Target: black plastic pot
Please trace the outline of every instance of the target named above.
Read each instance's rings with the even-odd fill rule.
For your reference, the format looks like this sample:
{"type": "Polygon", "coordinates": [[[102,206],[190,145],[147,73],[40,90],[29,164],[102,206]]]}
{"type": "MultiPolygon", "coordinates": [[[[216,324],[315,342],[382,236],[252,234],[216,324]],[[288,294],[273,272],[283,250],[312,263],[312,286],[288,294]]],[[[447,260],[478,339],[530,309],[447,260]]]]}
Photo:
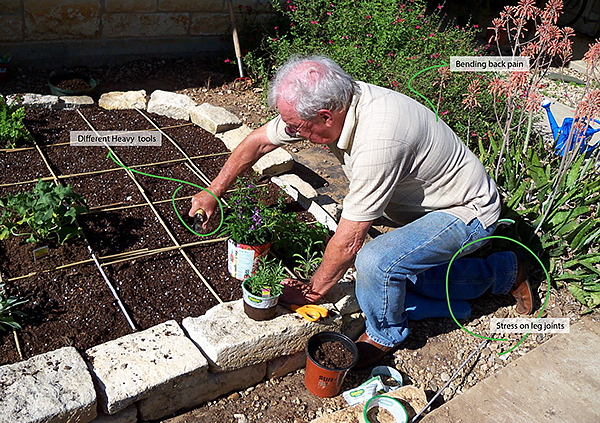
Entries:
{"type": "Polygon", "coordinates": [[[63,73],[52,73],[48,81],[48,85],[52,94],[59,96],[75,96],[88,95],[97,87],[97,81],[89,76],[82,73],[74,72],[65,72],[63,73]],[[64,81],[71,80],[74,79],[80,79],[86,82],[89,86],[89,88],[77,90],[71,90],[59,88],[58,85],[64,81]]]}

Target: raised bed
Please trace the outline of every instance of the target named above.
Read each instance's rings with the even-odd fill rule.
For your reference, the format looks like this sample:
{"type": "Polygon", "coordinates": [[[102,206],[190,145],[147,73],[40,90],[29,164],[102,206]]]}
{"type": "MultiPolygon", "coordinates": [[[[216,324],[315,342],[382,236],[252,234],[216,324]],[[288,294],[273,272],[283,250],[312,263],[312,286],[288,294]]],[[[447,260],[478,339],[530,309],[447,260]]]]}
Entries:
{"type": "MultiPolygon", "coordinates": [[[[76,192],[88,199],[90,212],[79,218],[86,240],[78,239],[62,245],[46,242],[27,244],[22,237],[0,241],[0,272],[8,294],[29,301],[21,308],[27,317],[20,319],[23,328],[16,332],[22,355],[18,352],[13,333],[0,332],[0,366],[66,346],[73,346],[81,351],[134,332],[91,259],[87,242],[98,258],[137,330],[143,330],[168,320],[182,321],[186,317],[199,316],[221,301],[230,301],[241,297],[240,282],[228,275],[226,243],[215,235],[203,239],[193,235],[182,226],[171,205],[172,192],[181,184],[135,174],[136,182],[107,157],[106,147],[73,147],[68,145],[70,130],[104,130],[146,130],[158,125],[179,147],[175,146],[163,135],[162,147],[118,147],[113,150],[125,164],[143,172],[188,181],[206,187],[206,180],[215,177],[228,155],[228,151],[220,140],[195,125],[161,116],[133,111],[108,111],[94,106],[77,111],[27,110],[27,123],[39,147],[0,152],[0,168],[11,170],[0,174],[0,195],[30,190],[37,178],[57,179],[64,185],[71,184],[76,192]],[[48,244],[50,256],[33,261],[33,250],[48,244]],[[193,170],[194,165],[200,169],[201,175],[193,170]],[[184,152],[193,159],[187,161],[184,152]]],[[[185,216],[195,188],[184,186],[178,193],[177,208],[185,216]]],[[[310,219],[293,200],[289,199],[289,210],[299,212],[301,219],[310,219]]],[[[280,188],[268,181],[269,197],[274,201],[280,188]]]]}

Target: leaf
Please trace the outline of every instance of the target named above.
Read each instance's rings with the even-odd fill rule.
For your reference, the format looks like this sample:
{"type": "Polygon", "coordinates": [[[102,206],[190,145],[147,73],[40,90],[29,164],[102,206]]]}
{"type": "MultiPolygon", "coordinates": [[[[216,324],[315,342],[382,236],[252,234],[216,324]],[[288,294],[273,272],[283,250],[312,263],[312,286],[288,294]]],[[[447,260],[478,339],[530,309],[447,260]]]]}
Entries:
{"type": "Polygon", "coordinates": [[[582,225],[581,229],[577,231],[577,233],[574,237],[570,245],[573,250],[578,250],[582,245],[590,231],[593,230],[594,226],[600,222],[600,219],[594,219],[585,222],[582,225]]]}
{"type": "Polygon", "coordinates": [[[575,284],[569,284],[568,287],[569,290],[575,298],[576,299],[581,303],[587,306],[586,295],[585,291],[575,284]]]}

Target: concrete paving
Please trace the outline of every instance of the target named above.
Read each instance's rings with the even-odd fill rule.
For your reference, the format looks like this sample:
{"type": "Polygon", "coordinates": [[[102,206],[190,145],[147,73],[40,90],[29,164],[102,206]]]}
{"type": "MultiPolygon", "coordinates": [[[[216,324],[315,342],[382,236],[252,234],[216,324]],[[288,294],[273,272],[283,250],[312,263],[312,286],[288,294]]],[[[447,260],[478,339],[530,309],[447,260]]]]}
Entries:
{"type": "Polygon", "coordinates": [[[575,422],[585,423],[600,422],[600,340],[600,322],[588,316],[570,327],[570,333],[557,335],[547,342],[510,364],[506,367],[427,415],[421,423],[476,423],[531,422],[542,423],[575,422]]]}

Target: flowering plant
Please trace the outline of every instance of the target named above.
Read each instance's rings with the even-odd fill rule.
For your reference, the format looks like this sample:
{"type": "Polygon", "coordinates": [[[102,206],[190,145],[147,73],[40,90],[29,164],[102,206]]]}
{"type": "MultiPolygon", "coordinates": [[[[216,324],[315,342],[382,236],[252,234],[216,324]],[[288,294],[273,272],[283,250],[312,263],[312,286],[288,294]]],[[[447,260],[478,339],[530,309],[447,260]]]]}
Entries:
{"type": "Polygon", "coordinates": [[[273,207],[267,207],[262,200],[267,194],[265,188],[257,186],[253,183],[246,180],[238,179],[235,185],[235,190],[230,199],[229,204],[230,211],[225,218],[223,223],[225,233],[235,242],[248,245],[258,245],[272,241],[273,227],[276,223],[281,212],[283,199],[279,200],[277,206],[273,207]]]}

